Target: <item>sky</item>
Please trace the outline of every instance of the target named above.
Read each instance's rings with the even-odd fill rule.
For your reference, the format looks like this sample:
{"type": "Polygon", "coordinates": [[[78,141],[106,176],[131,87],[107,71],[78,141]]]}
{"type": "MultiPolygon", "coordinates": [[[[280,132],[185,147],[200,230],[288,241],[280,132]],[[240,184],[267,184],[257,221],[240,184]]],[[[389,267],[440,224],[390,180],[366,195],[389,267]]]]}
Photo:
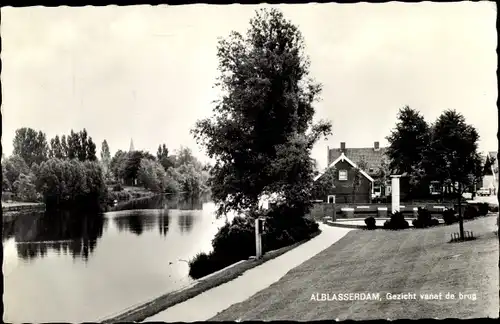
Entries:
{"type": "MultiPolygon", "coordinates": [[[[85,128],[96,143],[99,153],[102,140],[107,139],[112,155],[119,149],[128,150],[132,137],[135,148],[155,153],[159,144],[165,143],[171,151],[187,145],[201,161],[208,161],[202,149],[189,133],[196,121],[212,114],[213,102],[220,94],[213,86],[218,75],[217,40],[233,31],[246,32],[249,20],[257,9],[266,5],[198,5],[160,6],[55,7],[1,8],[2,20],[2,143],[5,156],[12,154],[12,141],[16,128],[29,127],[45,132],[49,138],[85,128]]],[[[311,65],[311,76],[323,85],[322,100],[315,104],[315,120],[326,119],[333,123],[333,135],[319,141],[311,153],[323,169],[327,162],[327,147],[339,147],[341,142],[346,142],[346,147],[371,147],[376,140],[383,146],[387,145],[386,137],[395,125],[398,110],[406,104],[420,112],[431,123],[446,109],[457,109],[480,133],[480,150],[485,151],[497,150],[497,55],[496,6],[494,2],[416,3],[391,2],[380,4],[310,4],[276,5],[302,31],[311,65]]]]}

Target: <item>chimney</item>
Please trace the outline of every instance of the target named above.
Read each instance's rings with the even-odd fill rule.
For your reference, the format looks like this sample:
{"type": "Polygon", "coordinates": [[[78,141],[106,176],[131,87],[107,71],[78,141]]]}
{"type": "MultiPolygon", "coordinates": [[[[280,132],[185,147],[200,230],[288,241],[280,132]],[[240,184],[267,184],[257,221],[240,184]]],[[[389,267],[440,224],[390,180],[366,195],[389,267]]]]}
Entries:
{"type": "Polygon", "coordinates": [[[340,144],[340,148],[342,152],[344,152],[346,147],[345,142],[341,142],[340,144]]]}
{"type": "Polygon", "coordinates": [[[379,144],[379,142],[377,141],[375,142],[374,143],[374,150],[377,151],[380,149],[379,144]]]}

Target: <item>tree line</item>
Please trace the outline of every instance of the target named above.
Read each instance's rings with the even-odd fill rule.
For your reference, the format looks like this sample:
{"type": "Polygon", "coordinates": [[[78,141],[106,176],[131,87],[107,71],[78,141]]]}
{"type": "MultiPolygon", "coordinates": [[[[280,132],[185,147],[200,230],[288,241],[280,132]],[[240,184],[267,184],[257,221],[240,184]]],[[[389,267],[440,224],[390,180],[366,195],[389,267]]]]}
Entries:
{"type": "Polygon", "coordinates": [[[85,205],[100,208],[105,204],[109,186],[118,183],[137,185],[156,193],[169,192],[173,193],[186,192],[194,195],[207,191],[208,166],[201,164],[192,154],[191,149],[182,147],[178,150],[176,155],[170,155],[165,143],[159,146],[156,156],[146,151],[125,152],[120,150],[111,158],[110,149],[106,140],[101,144],[100,160],[96,155],[96,145],[85,129],[77,132],[71,131],[69,135],[56,136],[48,141],[45,133],[29,128],[21,128],[16,131],[13,143],[13,154],[6,158],[2,155],[3,192],[9,193],[11,198],[22,201],[44,201],[49,207],[56,206],[61,207],[75,205],[85,205]]]}
{"type": "Polygon", "coordinates": [[[473,192],[487,171],[486,158],[479,153],[478,148],[480,137],[475,127],[467,123],[464,116],[455,110],[444,110],[433,123],[428,123],[418,111],[407,106],[399,110],[396,125],[387,138],[389,145],[386,153],[390,161],[389,168],[393,174],[407,175],[410,183],[409,189],[411,197],[417,197],[427,194],[431,183],[437,184],[439,190],[443,188],[442,195],[446,192],[453,197],[460,197],[466,192],[473,192]]]}

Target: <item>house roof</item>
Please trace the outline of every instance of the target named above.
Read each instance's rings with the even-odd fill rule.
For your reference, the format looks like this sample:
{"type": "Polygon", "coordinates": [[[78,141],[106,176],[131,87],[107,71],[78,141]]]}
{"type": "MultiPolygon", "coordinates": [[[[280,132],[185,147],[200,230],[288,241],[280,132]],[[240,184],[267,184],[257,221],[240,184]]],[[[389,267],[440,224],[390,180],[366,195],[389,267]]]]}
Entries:
{"type": "MultiPolygon", "coordinates": [[[[386,156],[387,148],[383,147],[377,150],[372,147],[368,148],[347,148],[343,150],[345,156],[348,157],[352,161],[358,162],[362,160],[366,161],[367,167],[365,171],[372,174],[376,172],[381,166],[383,159],[388,164],[390,159],[386,156]],[[373,173],[368,170],[373,169],[373,173]]],[[[328,161],[333,161],[340,157],[342,153],[342,149],[338,148],[329,149],[329,157],[328,161]]]]}
{"type": "MultiPolygon", "coordinates": [[[[336,165],[339,161],[344,161],[348,163],[354,168],[358,168],[358,166],[350,159],[343,153],[342,152],[338,158],[337,158],[332,162],[328,166],[325,171],[336,165]]],[[[360,173],[373,183],[374,179],[363,170],[359,169],[360,173]]],[[[315,181],[321,177],[325,172],[321,172],[321,173],[317,175],[314,179],[314,181],[315,181]]]]}

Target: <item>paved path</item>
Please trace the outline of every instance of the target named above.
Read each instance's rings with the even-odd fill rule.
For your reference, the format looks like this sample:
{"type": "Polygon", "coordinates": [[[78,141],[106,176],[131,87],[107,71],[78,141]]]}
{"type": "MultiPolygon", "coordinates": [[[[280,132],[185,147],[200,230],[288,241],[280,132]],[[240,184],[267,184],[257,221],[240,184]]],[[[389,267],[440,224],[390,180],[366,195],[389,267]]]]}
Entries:
{"type": "Polygon", "coordinates": [[[242,302],[274,283],[284,276],[287,272],[296,267],[330,246],[352,230],[347,228],[337,228],[321,224],[320,227],[322,233],[309,241],[278,257],[266,262],[261,265],[247,271],[241,276],[229,282],[205,292],[182,303],[173,306],[145,320],[146,321],[185,322],[206,321],[213,317],[233,304],[242,302]]]}

